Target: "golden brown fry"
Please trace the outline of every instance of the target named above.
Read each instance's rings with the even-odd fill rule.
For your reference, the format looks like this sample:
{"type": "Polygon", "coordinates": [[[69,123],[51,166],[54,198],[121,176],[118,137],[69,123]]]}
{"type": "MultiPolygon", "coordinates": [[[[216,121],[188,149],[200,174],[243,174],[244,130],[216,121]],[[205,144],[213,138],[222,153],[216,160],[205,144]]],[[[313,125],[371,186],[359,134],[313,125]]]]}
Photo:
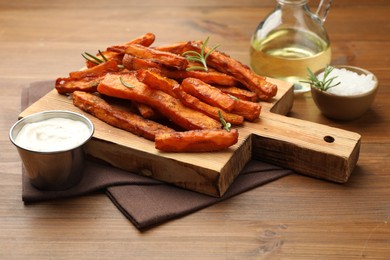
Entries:
{"type": "Polygon", "coordinates": [[[145,69],[156,68],[161,70],[163,68],[162,65],[151,60],[139,58],[128,54],[125,54],[122,61],[123,66],[129,70],[134,70],[145,69]]]}
{"type": "Polygon", "coordinates": [[[172,122],[186,130],[203,129],[216,129],[221,127],[220,122],[209,117],[193,109],[186,107],[177,99],[159,90],[154,90],[138,80],[135,73],[129,73],[121,76],[108,74],[100,83],[98,87],[98,92],[110,96],[120,98],[127,99],[146,104],[159,111],[163,115],[172,121],[172,122]],[[124,86],[123,82],[124,82],[131,87],[124,86]]]}
{"type": "Polygon", "coordinates": [[[198,79],[194,78],[187,78],[183,80],[181,85],[184,91],[196,97],[210,105],[215,106],[221,108],[226,111],[231,112],[234,106],[235,99],[230,96],[224,93],[220,90],[198,79]]]}
{"type": "Polygon", "coordinates": [[[254,92],[244,89],[233,86],[229,86],[213,85],[215,87],[219,89],[223,92],[237,98],[241,100],[256,102],[260,101],[259,100],[258,96],[254,92]]]}
{"type": "MultiPolygon", "coordinates": [[[[267,82],[265,77],[260,76],[256,74],[247,66],[225,54],[216,50],[208,56],[207,62],[210,66],[215,68],[220,71],[233,76],[243,84],[250,90],[254,92],[258,95],[260,99],[264,100],[268,100],[275,96],[277,92],[277,86],[269,82],[267,82]]],[[[202,48],[201,44],[193,42],[190,49],[200,52],[202,48]]],[[[205,50],[206,54],[211,49],[206,46],[205,50]]]]}
{"type": "Polygon", "coordinates": [[[134,105],[139,113],[143,118],[153,120],[161,118],[161,116],[159,113],[149,106],[141,103],[135,102],[133,102],[134,105]]]}
{"type": "MultiPolygon", "coordinates": [[[[118,64],[121,64],[124,55],[125,54],[116,52],[108,51],[102,51],[103,56],[108,60],[116,60],[118,64]]],[[[99,65],[88,60],[86,60],[86,66],[87,68],[91,68],[96,66],[99,65]]],[[[100,53],[96,54],[95,56],[98,58],[104,61],[104,60],[100,53]]]]}
{"type": "Polygon", "coordinates": [[[79,79],[87,77],[98,77],[110,72],[117,72],[121,69],[117,66],[119,65],[117,61],[115,60],[110,60],[112,61],[105,62],[93,67],[82,70],[71,72],[69,74],[70,78],[75,79],[79,79]]]}
{"type": "Polygon", "coordinates": [[[108,51],[124,54],[127,46],[133,44],[137,44],[148,47],[152,45],[155,40],[155,35],[152,33],[147,33],[134,39],[124,44],[120,45],[116,45],[108,47],[107,50],[108,51]]]}
{"type": "MultiPolygon", "coordinates": [[[[153,43],[155,39],[155,35],[151,33],[147,33],[143,35],[132,40],[131,41],[121,45],[116,45],[108,47],[106,50],[100,52],[95,55],[98,58],[102,60],[106,59],[109,60],[115,60],[119,62],[117,63],[121,65],[124,54],[127,45],[132,44],[139,44],[145,46],[149,46],[153,43]],[[104,58],[102,57],[103,54],[104,58]]],[[[86,64],[87,68],[90,68],[99,65],[95,63],[88,60],[86,60],[86,64]]]]}
{"type": "Polygon", "coordinates": [[[188,63],[186,59],[183,57],[169,52],[165,52],[161,51],[148,47],[143,46],[138,44],[131,44],[126,47],[125,53],[128,54],[132,55],[136,57],[147,59],[150,59],[157,62],[169,67],[173,67],[179,69],[184,69],[186,68],[188,63]]]}
{"type": "Polygon", "coordinates": [[[64,78],[57,78],[57,79],[55,83],[55,87],[59,94],[65,94],[72,93],[77,90],[82,91],[89,92],[93,92],[97,91],[97,87],[101,79],[101,77],[85,77],[80,79],[64,78]]]}
{"type": "Polygon", "coordinates": [[[160,124],[153,121],[142,118],[142,117],[132,113],[118,109],[110,105],[105,101],[101,98],[93,94],[80,91],[75,91],[73,94],[73,101],[74,105],[87,112],[91,114],[112,126],[128,131],[132,133],[150,140],[154,140],[156,135],[156,134],[163,133],[173,132],[174,130],[166,126],[160,124]]]}
{"type": "Polygon", "coordinates": [[[224,73],[222,73],[215,71],[198,71],[176,70],[168,70],[164,69],[166,70],[162,70],[162,74],[166,76],[167,77],[179,80],[182,80],[190,77],[199,79],[206,83],[211,84],[211,85],[216,84],[228,86],[236,86],[240,84],[238,80],[237,80],[233,77],[224,73]]]}
{"type": "Polygon", "coordinates": [[[243,116],[246,120],[250,121],[254,121],[259,118],[261,110],[261,107],[259,103],[250,102],[250,101],[239,100],[235,100],[234,109],[233,107],[232,113],[234,113],[243,116]]]}
{"type": "MultiPolygon", "coordinates": [[[[270,99],[276,95],[277,91],[277,86],[267,81],[265,77],[260,76],[256,74],[247,66],[225,54],[217,50],[216,50],[209,54],[207,61],[207,64],[221,72],[225,73],[234,77],[243,84],[247,88],[251,91],[256,93],[260,99],[266,101],[270,99]]],[[[202,41],[192,41],[190,42],[182,42],[166,46],[160,49],[171,52],[180,55],[187,51],[195,51],[200,53],[202,48],[202,41]]],[[[205,47],[205,53],[209,52],[211,48],[205,47]]]]}
{"type": "Polygon", "coordinates": [[[203,102],[197,98],[189,94],[183,90],[181,86],[177,86],[174,90],[176,94],[182,103],[186,106],[194,109],[195,110],[199,111],[217,120],[220,120],[218,111],[220,111],[222,115],[222,116],[225,120],[233,125],[242,125],[244,122],[244,117],[239,115],[226,112],[221,109],[203,102]]]}
{"type": "Polygon", "coordinates": [[[185,41],[187,42],[180,42],[163,45],[155,47],[154,48],[161,51],[169,52],[174,53],[180,55],[187,50],[190,45],[191,47],[191,42],[189,41],[185,41]]]}
{"type": "Polygon", "coordinates": [[[178,98],[176,94],[173,90],[175,88],[179,86],[179,83],[178,83],[174,80],[163,76],[155,71],[151,70],[142,69],[137,71],[137,76],[138,80],[153,88],[153,89],[157,89],[162,91],[172,96],[173,97],[178,98]]]}
{"type": "Polygon", "coordinates": [[[174,132],[157,134],[155,140],[155,145],[156,149],[163,151],[170,152],[208,152],[217,151],[229,148],[231,146],[237,143],[238,139],[238,132],[235,128],[229,132],[222,130],[198,130],[182,132],[174,132]]]}

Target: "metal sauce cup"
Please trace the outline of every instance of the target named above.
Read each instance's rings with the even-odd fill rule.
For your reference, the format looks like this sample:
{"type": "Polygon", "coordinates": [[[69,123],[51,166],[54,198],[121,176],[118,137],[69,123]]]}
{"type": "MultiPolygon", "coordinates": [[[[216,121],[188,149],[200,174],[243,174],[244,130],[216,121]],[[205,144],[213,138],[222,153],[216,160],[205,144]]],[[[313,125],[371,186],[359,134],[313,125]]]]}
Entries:
{"type": "Polygon", "coordinates": [[[84,156],[83,145],[89,140],[90,140],[94,132],[94,125],[88,118],[80,114],[69,111],[59,110],[53,110],[36,113],[25,117],[16,122],[11,128],[9,133],[9,137],[12,143],[15,145],[24,165],[27,175],[32,185],[39,189],[46,190],[66,190],[78,184],[82,177],[84,165],[84,156]],[[46,152],[36,151],[22,147],[14,141],[22,128],[27,124],[46,120],[52,118],[64,118],[82,122],[86,124],[89,130],[89,136],[78,145],[66,150],[58,150],[46,152]]]}

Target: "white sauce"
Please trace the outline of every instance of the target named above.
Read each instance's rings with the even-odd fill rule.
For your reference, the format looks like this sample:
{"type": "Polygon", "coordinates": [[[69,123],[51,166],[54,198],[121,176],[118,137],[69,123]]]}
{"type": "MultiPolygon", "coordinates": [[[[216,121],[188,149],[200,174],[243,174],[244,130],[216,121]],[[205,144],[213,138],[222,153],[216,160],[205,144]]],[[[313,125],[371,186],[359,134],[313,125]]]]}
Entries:
{"type": "Polygon", "coordinates": [[[87,125],[82,122],[64,118],[52,118],[49,119],[27,124],[22,128],[15,139],[16,144],[26,149],[43,152],[51,152],[55,151],[68,150],[78,146],[84,142],[90,135],[90,131],[87,125]]]}

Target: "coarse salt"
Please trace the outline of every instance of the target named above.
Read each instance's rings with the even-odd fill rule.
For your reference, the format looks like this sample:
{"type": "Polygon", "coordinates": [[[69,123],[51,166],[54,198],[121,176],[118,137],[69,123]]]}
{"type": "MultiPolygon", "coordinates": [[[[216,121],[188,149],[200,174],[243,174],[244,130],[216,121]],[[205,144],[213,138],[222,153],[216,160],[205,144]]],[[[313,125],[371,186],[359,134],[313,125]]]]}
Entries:
{"type": "MultiPolygon", "coordinates": [[[[364,75],[366,74],[359,74],[355,72],[348,70],[344,68],[339,69],[334,67],[331,73],[327,76],[327,80],[331,78],[336,77],[333,81],[331,85],[335,84],[339,82],[341,83],[334,87],[328,89],[327,92],[332,93],[337,95],[341,95],[345,96],[361,94],[366,93],[373,89],[375,85],[375,81],[372,74],[364,75]]],[[[320,80],[324,79],[323,78],[324,74],[323,72],[316,77],[320,80]]]]}

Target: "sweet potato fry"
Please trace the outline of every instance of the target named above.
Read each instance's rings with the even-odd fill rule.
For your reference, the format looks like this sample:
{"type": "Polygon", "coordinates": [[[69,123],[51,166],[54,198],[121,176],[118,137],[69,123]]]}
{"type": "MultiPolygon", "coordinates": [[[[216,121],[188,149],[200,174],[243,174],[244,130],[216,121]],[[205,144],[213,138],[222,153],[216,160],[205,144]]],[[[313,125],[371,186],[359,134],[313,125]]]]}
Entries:
{"type": "Polygon", "coordinates": [[[161,115],[152,108],[149,106],[141,103],[135,102],[133,102],[134,105],[139,113],[143,118],[153,120],[157,119],[161,117],[161,115]]]}
{"type": "Polygon", "coordinates": [[[192,95],[209,104],[210,105],[218,107],[226,111],[231,112],[234,106],[235,99],[230,96],[224,93],[220,90],[198,79],[194,78],[187,78],[182,81],[181,87],[182,85],[183,90],[192,95]]]}
{"type": "MultiPolygon", "coordinates": [[[[260,99],[264,100],[268,100],[277,94],[277,86],[269,82],[267,82],[265,77],[262,77],[254,73],[249,67],[244,65],[240,62],[223,53],[216,50],[209,55],[207,62],[210,66],[215,68],[220,71],[233,76],[236,78],[250,90],[254,92],[258,95],[260,99]]],[[[201,45],[197,44],[193,44],[197,51],[201,51],[201,45]]],[[[206,48],[206,54],[209,50],[209,48],[206,48]]]]}
{"type": "Polygon", "coordinates": [[[239,100],[235,100],[234,109],[230,112],[243,116],[246,120],[250,121],[254,121],[259,118],[261,110],[261,107],[259,103],[241,100],[237,99],[239,100]]]}
{"type": "Polygon", "coordinates": [[[156,46],[155,49],[162,51],[174,53],[180,55],[184,52],[191,46],[191,42],[189,41],[185,41],[187,42],[181,42],[173,43],[165,45],[156,46]]]}
{"type": "Polygon", "coordinates": [[[197,98],[189,94],[183,90],[181,86],[177,86],[179,87],[174,88],[174,90],[176,94],[182,103],[186,106],[194,109],[195,110],[199,111],[217,120],[220,120],[218,112],[219,110],[225,120],[233,125],[242,125],[244,122],[244,117],[239,115],[226,112],[222,110],[221,109],[203,102],[197,98]]]}
{"type": "Polygon", "coordinates": [[[119,65],[117,61],[116,60],[112,60],[100,64],[96,66],[82,70],[71,72],[69,74],[70,78],[75,79],[80,79],[86,77],[98,77],[110,72],[117,72],[121,69],[117,66],[119,65]]]}
{"type": "Polygon", "coordinates": [[[145,69],[156,68],[161,70],[162,69],[162,65],[158,63],[151,60],[139,58],[133,56],[128,54],[125,54],[122,61],[123,66],[129,70],[134,70],[145,69]]]}
{"type": "Polygon", "coordinates": [[[137,71],[137,76],[138,80],[153,88],[153,89],[157,89],[162,91],[170,95],[175,98],[178,98],[176,94],[173,90],[174,88],[179,86],[179,83],[172,79],[165,77],[160,74],[156,72],[151,70],[142,69],[137,71]]]}
{"type": "Polygon", "coordinates": [[[156,134],[173,132],[174,130],[166,126],[160,124],[153,121],[142,118],[142,117],[132,113],[118,109],[110,105],[105,101],[101,98],[93,94],[80,91],[75,91],[73,94],[73,101],[74,105],[87,112],[91,114],[110,125],[127,131],[150,140],[154,140],[156,135],[156,134]]]}
{"type": "MultiPolygon", "coordinates": [[[[217,50],[216,50],[209,54],[207,61],[207,64],[221,72],[225,73],[234,77],[244,85],[251,91],[255,92],[261,100],[267,101],[277,94],[277,86],[269,82],[267,82],[265,77],[260,76],[256,74],[247,66],[225,54],[217,50]]],[[[203,43],[199,41],[193,41],[189,42],[185,42],[177,43],[171,46],[166,46],[161,48],[161,50],[169,51],[176,54],[180,55],[184,52],[189,51],[195,51],[200,53],[203,43]]],[[[209,52],[211,48],[205,47],[205,53],[209,52]]]]}
{"type": "Polygon", "coordinates": [[[110,96],[127,99],[146,104],[157,110],[166,117],[168,118],[177,125],[187,130],[202,129],[216,129],[221,127],[221,123],[197,111],[184,106],[179,100],[159,90],[154,90],[138,80],[134,72],[122,76],[109,74],[102,80],[98,86],[98,92],[110,96]],[[132,87],[126,87],[123,83],[127,85],[132,87]]]}
{"type": "MultiPolygon", "coordinates": [[[[116,52],[110,51],[100,51],[102,52],[95,55],[95,56],[101,60],[104,61],[104,58],[106,59],[109,60],[116,60],[120,65],[122,62],[122,60],[124,55],[125,54],[116,52]],[[101,55],[102,53],[104,57],[103,59],[102,55],[101,55]]],[[[87,68],[91,68],[96,66],[99,65],[98,63],[90,61],[91,60],[86,60],[86,66],[87,68]]]]}
{"type": "MultiPolygon", "coordinates": [[[[95,55],[98,58],[102,60],[106,59],[109,60],[117,60],[119,64],[121,64],[124,54],[127,45],[132,44],[139,44],[145,46],[149,46],[153,43],[155,39],[155,35],[151,33],[147,33],[130,41],[124,44],[120,45],[116,45],[108,47],[106,50],[100,52],[95,55]],[[103,54],[104,58],[100,55],[103,54]]],[[[94,62],[92,62],[88,60],[86,60],[86,64],[87,68],[90,68],[99,65],[94,62]]]]}
{"type": "Polygon", "coordinates": [[[134,39],[124,44],[120,45],[116,45],[108,47],[107,50],[108,51],[124,54],[126,49],[128,45],[135,44],[137,44],[148,47],[153,44],[153,43],[155,40],[155,35],[152,33],[147,33],[134,39]]]}
{"type": "Polygon", "coordinates": [[[147,59],[150,59],[157,62],[169,67],[173,67],[179,69],[184,69],[186,68],[188,63],[186,59],[183,57],[169,52],[165,52],[161,51],[148,47],[143,46],[138,44],[131,44],[126,47],[125,53],[128,54],[132,55],[136,57],[147,59]]]}
{"type": "Polygon", "coordinates": [[[228,94],[237,98],[241,100],[256,102],[260,101],[259,100],[258,96],[254,92],[244,89],[233,86],[228,86],[216,85],[212,85],[215,87],[219,89],[224,93],[228,94]]]}
{"type": "Polygon", "coordinates": [[[236,86],[240,84],[238,80],[231,76],[226,74],[215,71],[198,71],[176,70],[168,70],[164,69],[166,70],[162,70],[162,74],[170,78],[181,80],[191,77],[192,78],[196,78],[201,80],[206,83],[211,84],[211,85],[216,84],[228,86],[236,86]]]}
{"type": "Polygon", "coordinates": [[[55,83],[55,87],[58,93],[61,94],[68,94],[78,90],[81,91],[89,92],[93,92],[97,91],[97,87],[101,79],[101,77],[86,77],[79,79],[75,79],[77,80],[67,77],[69,78],[57,78],[56,82],[55,83]]]}
{"type": "Polygon", "coordinates": [[[208,152],[217,151],[225,149],[237,143],[238,139],[238,132],[235,128],[229,132],[222,130],[194,130],[192,131],[180,132],[160,133],[156,135],[155,142],[155,148],[162,151],[171,152],[208,152]]]}

